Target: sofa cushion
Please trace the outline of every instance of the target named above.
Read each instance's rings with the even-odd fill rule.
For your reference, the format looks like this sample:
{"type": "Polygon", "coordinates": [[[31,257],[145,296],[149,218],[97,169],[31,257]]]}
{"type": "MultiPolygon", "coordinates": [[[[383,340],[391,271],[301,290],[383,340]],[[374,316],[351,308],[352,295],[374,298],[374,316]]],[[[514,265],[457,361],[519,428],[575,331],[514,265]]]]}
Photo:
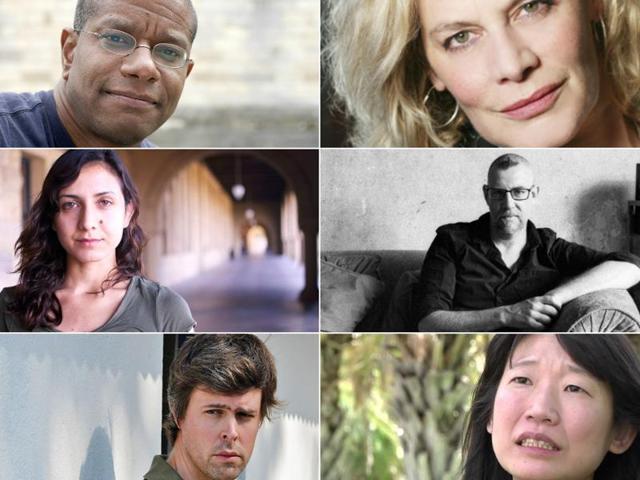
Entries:
{"type": "Polygon", "coordinates": [[[362,253],[327,253],[322,255],[321,260],[335,265],[342,268],[356,273],[370,275],[380,280],[379,269],[381,258],[379,255],[362,253]]]}
{"type": "Polygon", "coordinates": [[[357,273],[325,261],[321,261],[321,331],[342,332],[353,331],[357,324],[363,320],[377,298],[384,290],[384,283],[370,275],[357,273]]]}
{"type": "Polygon", "coordinates": [[[552,329],[556,331],[583,332],[640,332],[640,313],[633,299],[626,290],[618,289],[609,289],[594,292],[578,297],[565,305],[552,329]]]}

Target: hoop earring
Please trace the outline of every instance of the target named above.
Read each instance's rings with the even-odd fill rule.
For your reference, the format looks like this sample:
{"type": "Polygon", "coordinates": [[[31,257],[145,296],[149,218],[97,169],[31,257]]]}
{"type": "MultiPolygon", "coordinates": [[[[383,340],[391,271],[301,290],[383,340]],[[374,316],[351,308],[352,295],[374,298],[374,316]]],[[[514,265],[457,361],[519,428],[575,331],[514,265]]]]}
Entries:
{"type": "MultiPolygon", "coordinates": [[[[454,97],[455,103],[455,108],[452,114],[446,122],[442,124],[433,126],[437,129],[441,129],[446,127],[450,125],[456,118],[459,112],[459,106],[458,102],[454,97]]],[[[429,108],[427,104],[430,97],[432,93],[436,86],[432,86],[428,91],[423,100],[423,104],[426,108],[429,112],[429,108]]]]}

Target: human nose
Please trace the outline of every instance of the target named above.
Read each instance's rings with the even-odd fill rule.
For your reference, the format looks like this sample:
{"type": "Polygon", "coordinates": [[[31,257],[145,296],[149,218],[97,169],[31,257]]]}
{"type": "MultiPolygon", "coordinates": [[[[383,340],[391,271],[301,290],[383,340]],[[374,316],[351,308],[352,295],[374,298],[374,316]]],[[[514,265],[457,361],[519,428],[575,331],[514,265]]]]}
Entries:
{"type": "Polygon", "coordinates": [[[495,78],[500,83],[511,82],[520,82],[526,80],[532,71],[539,66],[540,60],[536,53],[531,49],[530,45],[519,36],[518,33],[506,26],[505,28],[495,33],[492,51],[492,63],[495,73],[495,78]]]}
{"type": "Polygon", "coordinates": [[[558,409],[557,399],[551,387],[547,385],[539,385],[534,389],[529,398],[529,403],[526,415],[527,420],[537,423],[547,423],[553,425],[557,424],[560,419],[560,415],[558,409]]]}
{"type": "Polygon", "coordinates": [[[226,441],[234,441],[238,438],[237,423],[235,417],[231,417],[226,420],[222,426],[221,435],[222,439],[226,441]]]}
{"type": "Polygon", "coordinates": [[[96,228],[99,222],[100,224],[101,222],[98,211],[90,206],[86,206],[82,208],[79,219],[79,225],[80,229],[85,230],[92,230],[96,228]]]}
{"type": "Polygon", "coordinates": [[[516,202],[513,197],[511,191],[504,191],[503,201],[507,207],[511,208],[515,206],[516,202]]]}
{"type": "Polygon", "coordinates": [[[156,65],[152,57],[151,48],[147,45],[137,45],[133,52],[123,58],[121,69],[122,73],[126,76],[130,76],[146,80],[157,80],[160,74],[156,65]]]}

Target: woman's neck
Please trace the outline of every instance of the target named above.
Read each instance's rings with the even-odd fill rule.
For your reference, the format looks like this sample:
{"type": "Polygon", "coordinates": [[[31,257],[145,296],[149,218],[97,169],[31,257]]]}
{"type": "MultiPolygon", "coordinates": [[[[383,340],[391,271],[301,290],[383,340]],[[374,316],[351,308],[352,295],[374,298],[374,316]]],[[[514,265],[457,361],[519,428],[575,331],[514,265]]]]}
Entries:
{"type": "Polygon", "coordinates": [[[94,293],[101,292],[104,286],[104,283],[117,265],[114,257],[113,262],[93,262],[81,263],[68,261],[62,288],[71,292],[80,294],[85,293],[94,293]]]}

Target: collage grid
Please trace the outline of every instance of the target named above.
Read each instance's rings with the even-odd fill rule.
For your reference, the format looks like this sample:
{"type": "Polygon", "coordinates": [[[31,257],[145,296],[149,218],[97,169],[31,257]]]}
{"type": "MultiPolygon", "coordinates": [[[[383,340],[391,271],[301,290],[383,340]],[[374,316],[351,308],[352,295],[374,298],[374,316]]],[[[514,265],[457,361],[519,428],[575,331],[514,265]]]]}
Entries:
{"type": "Polygon", "coordinates": [[[35,480],[339,480],[343,479],[408,480],[640,480],[640,96],[639,0],[418,0],[390,2],[386,0],[34,0],[27,5],[0,0],[0,196],[0,406],[0,478],[35,480]]]}

